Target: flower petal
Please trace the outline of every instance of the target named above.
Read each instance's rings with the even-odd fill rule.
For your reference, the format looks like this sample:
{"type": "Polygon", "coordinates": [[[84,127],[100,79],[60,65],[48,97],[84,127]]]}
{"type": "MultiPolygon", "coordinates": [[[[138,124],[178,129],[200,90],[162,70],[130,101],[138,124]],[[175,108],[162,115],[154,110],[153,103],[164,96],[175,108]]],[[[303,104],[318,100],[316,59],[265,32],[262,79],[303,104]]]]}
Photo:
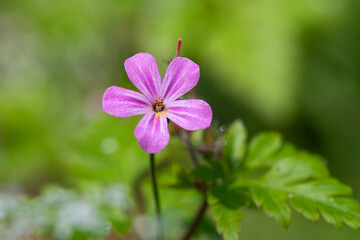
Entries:
{"type": "Polygon", "coordinates": [[[151,55],[147,53],[139,53],[129,58],[124,63],[127,74],[132,83],[152,102],[158,97],[159,97],[159,93],[161,85],[161,78],[157,64],[155,58],[151,55]]]}
{"type": "Polygon", "coordinates": [[[175,123],[186,130],[193,130],[204,129],[210,126],[212,119],[212,110],[209,104],[204,101],[196,99],[191,99],[189,100],[179,100],[171,102],[167,106],[168,111],[166,114],[167,117],[175,123]]]}
{"type": "Polygon", "coordinates": [[[198,82],[200,74],[199,66],[188,58],[180,57],[176,57],[169,65],[165,74],[163,82],[162,89],[161,97],[167,101],[171,101],[177,99],[192,89],[198,82]]]}
{"type": "Polygon", "coordinates": [[[103,96],[102,106],[104,111],[108,113],[117,117],[126,117],[143,114],[148,113],[151,109],[151,104],[147,98],[143,95],[137,92],[119,87],[113,86],[106,90],[103,96]]]}
{"type": "Polygon", "coordinates": [[[140,121],[135,129],[134,133],[142,149],[149,153],[155,153],[159,152],[165,148],[168,144],[169,140],[169,135],[167,119],[164,115],[160,116],[161,115],[153,112],[151,113],[147,113],[140,121]]]}

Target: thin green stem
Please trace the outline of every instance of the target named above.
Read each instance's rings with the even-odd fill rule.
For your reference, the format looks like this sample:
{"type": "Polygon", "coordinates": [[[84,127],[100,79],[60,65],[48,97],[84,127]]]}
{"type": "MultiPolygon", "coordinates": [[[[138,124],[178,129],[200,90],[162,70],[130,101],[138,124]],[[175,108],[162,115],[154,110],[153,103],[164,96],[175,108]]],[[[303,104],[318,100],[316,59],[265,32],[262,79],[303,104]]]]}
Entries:
{"type": "Polygon", "coordinates": [[[155,156],[154,154],[150,154],[150,159],[151,177],[153,190],[155,203],[156,208],[157,228],[157,238],[158,240],[162,240],[163,239],[162,226],[161,212],[160,201],[158,193],[156,177],[155,170],[155,156]]]}

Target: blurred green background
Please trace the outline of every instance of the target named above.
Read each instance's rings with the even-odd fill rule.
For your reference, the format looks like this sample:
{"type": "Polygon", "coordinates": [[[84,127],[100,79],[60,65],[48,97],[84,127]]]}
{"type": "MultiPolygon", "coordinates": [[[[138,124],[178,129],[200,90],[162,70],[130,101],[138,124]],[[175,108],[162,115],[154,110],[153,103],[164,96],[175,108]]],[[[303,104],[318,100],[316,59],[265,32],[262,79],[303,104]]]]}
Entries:
{"type": "MultiPolygon", "coordinates": [[[[35,0],[1,0],[0,7],[0,180],[2,192],[15,191],[37,197],[44,187],[53,184],[68,188],[82,188],[89,183],[104,184],[119,182],[131,185],[139,172],[147,168],[148,158],[138,145],[132,133],[140,117],[117,119],[101,111],[102,93],[110,86],[115,85],[134,89],[127,77],[123,66],[124,60],[138,52],[149,52],[156,58],[162,75],[168,66],[163,61],[175,55],[177,39],[182,37],[183,43],[180,55],[188,57],[200,65],[201,75],[197,93],[213,107],[215,120],[226,127],[235,118],[242,118],[251,135],[264,130],[278,130],[299,147],[321,154],[327,159],[331,174],[353,187],[356,198],[360,199],[360,27],[359,22],[360,4],[359,0],[271,0],[232,0],[228,1],[212,0],[189,1],[117,0],[97,1],[93,0],[61,1],[35,0]]],[[[260,211],[248,210],[243,218],[241,239],[360,239],[360,233],[347,227],[338,230],[322,221],[315,225],[295,214],[291,225],[287,231],[260,211]]],[[[197,204],[198,198],[163,190],[165,215],[188,216],[173,202],[180,196],[184,203],[197,204]]],[[[162,158],[182,158],[172,155],[169,150],[162,152],[162,158]]],[[[219,239],[206,234],[198,239],[219,239]]],[[[168,148],[177,145],[174,139],[168,148]]]]}

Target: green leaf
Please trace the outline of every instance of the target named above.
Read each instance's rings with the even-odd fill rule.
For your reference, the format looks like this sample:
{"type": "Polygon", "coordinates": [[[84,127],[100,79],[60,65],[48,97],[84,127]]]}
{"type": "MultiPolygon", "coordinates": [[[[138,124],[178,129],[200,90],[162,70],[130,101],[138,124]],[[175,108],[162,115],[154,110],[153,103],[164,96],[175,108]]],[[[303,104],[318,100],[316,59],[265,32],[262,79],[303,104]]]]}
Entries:
{"type": "MultiPolygon", "coordinates": [[[[341,183],[336,180],[331,178],[326,178],[328,179],[323,179],[309,182],[297,185],[293,187],[293,191],[299,195],[306,196],[307,199],[311,199],[311,201],[306,202],[302,205],[305,207],[310,208],[310,205],[317,207],[320,211],[326,221],[336,226],[337,227],[341,227],[343,221],[351,227],[356,228],[360,228],[360,206],[357,202],[352,199],[344,196],[350,196],[352,192],[351,188],[341,183]]],[[[293,204],[290,198],[290,202],[296,210],[293,204]]]]}
{"type": "Polygon", "coordinates": [[[295,182],[302,181],[311,178],[319,178],[328,176],[328,171],[324,164],[322,159],[315,155],[311,155],[304,152],[300,152],[291,156],[285,157],[278,161],[269,171],[263,178],[262,180],[270,182],[273,184],[289,184],[295,182]]]}
{"type": "Polygon", "coordinates": [[[191,172],[191,175],[195,177],[196,179],[206,181],[216,181],[216,180],[224,178],[224,173],[223,166],[218,162],[212,162],[198,167],[191,172]]]}
{"type": "Polygon", "coordinates": [[[241,120],[235,120],[226,132],[224,136],[224,140],[223,157],[225,160],[228,169],[230,173],[235,172],[244,159],[246,148],[246,144],[247,132],[241,120]]]}
{"type": "Polygon", "coordinates": [[[327,197],[337,195],[342,196],[348,196],[352,194],[352,192],[351,188],[341,183],[337,180],[332,178],[326,178],[322,179],[314,180],[295,185],[291,186],[291,188],[299,194],[304,195],[306,195],[314,199],[329,198],[327,197]]]}
{"type": "Polygon", "coordinates": [[[208,201],[211,207],[212,212],[216,222],[216,228],[218,232],[222,234],[225,240],[233,240],[240,239],[238,235],[241,229],[240,221],[241,221],[243,214],[241,207],[246,206],[248,197],[245,194],[241,189],[231,188],[227,186],[218,186],[210,189],[208,197],[208,201]]]}
{"type": "Polygon", "coordinates": [[[300,213],[304,215],[304,217],[312,221],[316,222],[318,221],[320,216],[315,204],[312,201],[300,196],[294,196],[290,195],[289,198],[289,202],[294,209],[300,213]]]}
{"type": "Polygon", "coordinates": [[[321,214],[327,222],[340,228],[343,222],[351,227],[356,228],[360,228],[360,204],[348,196],[352,194],[351,188],[328,176],[328,171],[321,158],[317,156],[303,152],[299,152],[290,156],[284,157],[277,162],[266,174],[259,178],[250,180],[250,190],[252,199],[257,205],[262,207],[269,216],[273,217],[284,226],[287,227],[290,222],[291,208],[287,205],[289,204],[297,211],[301,213],[308,219],[317,222],[321,214]]]}
{"type": "Polygon", "coordinates": [[[242,218],[243,214],[243,212],[241,208],[234,210],[229,209],[223,205],[219,204],[214,204],[216,205],[211,205],[211,209],[216,222],[216,228],[218,232],[222,234],[225,240],[235,240],[239,239],[239,234],[241,230],[241,227],[240,222],[242,218]]]}
{"type": "Polygon", "coordinates": [[[286,194],[278,190],[274,189],[269,190],[263,187],[259,186],[253,186],[251,189],[251,193],[254,200],[257,206],[262,206],[266,214],[273,218],[279,222],[286,228],[290,224],[291,210],[285,202],[286,198],[287,198],[286,194]]]}
{"type": "Polygon", "coordinates": [[[360,229],[360,208],[359,203],[354,200],[350,198],[341,197],[329,198],[330,203],[325,201],[318,204],[320,210],[325,220],[330,223],[337,227],[341,227],[343,221],[349,226],[356,229],[360,229]]]}
{"type": "Polygon", "coordinates": [[[271,157],[275,155],[281,148],[282,144],[282,139],[281,135],[277,133],[270,132],[268,133],[262,133],[254,137],[251,141],[249,146],[248,153],[246,160],[246,165],[251,168],[253,168],[272,165],[268,161],[272,159],[271,157]]]}
{"type": "Polygon", "coordinates": [[[218,186],[214,187],[209,190],[209,194],[212,198],[211,199],[211,203],[218,203],[225,206],[230,209],[236,209],[240,207],[246,206],[248,202],[248,197],[241,188],[231,187],[227,185],[221,185],[223,186],[218,186]]]}

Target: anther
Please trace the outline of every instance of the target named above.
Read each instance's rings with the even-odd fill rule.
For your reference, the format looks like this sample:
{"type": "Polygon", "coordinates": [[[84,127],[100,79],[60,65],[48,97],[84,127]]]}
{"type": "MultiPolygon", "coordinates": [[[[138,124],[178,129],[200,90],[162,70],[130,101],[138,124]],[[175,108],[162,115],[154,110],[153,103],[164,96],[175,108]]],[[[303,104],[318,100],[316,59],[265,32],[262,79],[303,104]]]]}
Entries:
{"type": "Polygon", "coordinates": [[[157,98],[155,101],[154,105],[153,106],[154,111],[158,113],[159,112],[163,111],[164,109],[163,100],[161,98],[157,98]]]}

